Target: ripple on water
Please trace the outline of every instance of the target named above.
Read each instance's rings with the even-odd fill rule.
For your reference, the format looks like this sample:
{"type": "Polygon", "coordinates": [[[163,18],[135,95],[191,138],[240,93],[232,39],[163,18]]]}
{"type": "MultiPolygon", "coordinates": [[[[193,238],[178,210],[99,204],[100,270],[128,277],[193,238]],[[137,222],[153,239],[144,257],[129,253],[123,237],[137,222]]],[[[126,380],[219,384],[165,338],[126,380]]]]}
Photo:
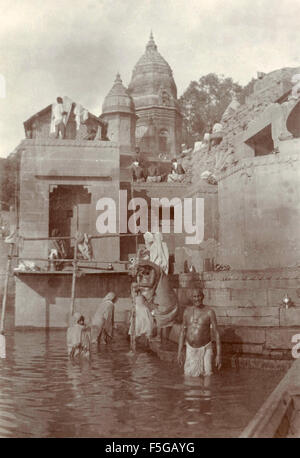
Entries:
{"type": "Polygon", "coordinates": [[[38,331],[22,332],[9,332],[7,340],[7,359],[0,361],[0,437],[235,437],[249,421],[266,396],[281,378],[282,373],[262,372],[254,370],[224,370],[212,378],[209,387],[203,385],[201,379],[186,381],[177,366],[160,361],[152,354],[139,350],[135,356],[128,355],[128,341],[121,339],[93,354],[91,360],[78,363],[71,362],[66,355],[65,331],[38,331]]]}

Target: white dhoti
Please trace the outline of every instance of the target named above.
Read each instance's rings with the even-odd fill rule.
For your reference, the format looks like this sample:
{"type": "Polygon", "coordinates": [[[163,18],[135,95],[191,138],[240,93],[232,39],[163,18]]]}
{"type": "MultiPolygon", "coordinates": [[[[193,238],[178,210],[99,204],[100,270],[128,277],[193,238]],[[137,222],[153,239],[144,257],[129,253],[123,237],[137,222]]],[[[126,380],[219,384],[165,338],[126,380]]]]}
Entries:
{"type": "Polygon", "coordinates": [[[197,348],[191,347],[186,341],[186,358],[184,368],[184,375],[196,377],[202,375],[212,375],[213,372],[212,367],[213,355],[213,351],[212,342],[210,342],[204,346],[197,348]]]}

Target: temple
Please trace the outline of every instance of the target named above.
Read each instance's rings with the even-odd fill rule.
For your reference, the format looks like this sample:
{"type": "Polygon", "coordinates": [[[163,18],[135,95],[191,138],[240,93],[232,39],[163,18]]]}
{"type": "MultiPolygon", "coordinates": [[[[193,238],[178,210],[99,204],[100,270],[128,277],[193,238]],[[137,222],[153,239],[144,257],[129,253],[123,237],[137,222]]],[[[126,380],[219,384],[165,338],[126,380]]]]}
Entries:
{"type": "MultiPolygon", "coordinates": [[[[291,359],[292,336],[300,332],[299,264],[300,252],[299,230],[300,218],[299,94],[296,87],[300,68],[278,70],[258,77],[253,91],[242,105],[234,98],[208,140],[198,142],[193,151],[180,157],[182,115],[178,107],[177,91],[171,68],[159,53],[151,33],[145,52],[134,67],[130,83],[126,89],[118,73],[103,103],[100,117],[91,113],[76,101],[62,96],[24,122],[25,137],[15,151],[19,158],[18,199],[13,226],[18,232],[17,260],[15,264],[15,326],[66,327],[72,297],[75,308],[88,316],[92,314],[99,300],[111,289],[119,296],[116,322],[125,322],[131,306],[128,272],[130,262],[144,242],[142,231],[134,236],[128,226],[134,209],[128,205],[133,197],[146,203],[150,231],[151,199],[158,199],[158,228],[161,233],[167,219],[171,230],[163,234],[169,250],[169,275],[178,297],[181,309],[189,305],[191,288],[198,283],[204,290],[206,303],[215,310],[221,329],[225,353],[244,355],[251,359],[267,359],[270,366],[274,358],[285,360],[291,359]],[[203,235],[197,243],[186,244],[187,226],[196,223],[195,211],[181,232],[175,230],[176,209],[189,198],[194,209],[197,197],[203,204],[203,235]],[[115,202],[116,232],[103,237],[97,227],[103,207],[103,198],[115,202]],[[49,257],[49,239],[59,232],[67,258],[58,270],[49,257]],[[142,169],[159,168],[161,182],[144,179],[133,181],[131,171],[132,162],[137,155],[142,169]],[[166,178],[176,156],[186,173],[182,182],[169,182],[166,178]],[[72,261],[77,241],[89,254],[78,259],[75,289],[72,261]]],[[[177,343],[179,323],[172,330],[170,339],[177,343]]]]}
{"type": "Polygon", "coordinates": [[[173,157],[180,152],[181,139],[182,117],[178,104],[177,97],[177,89],[170,66],[158,51],[151,32],[151,34],[145,52],[136,64],[133,70],[131,79],[128,90],[134,101],[136,113],[138,117],[136,128],[136,141],[141,151],[157,158],[168,159],[173,157]]]}

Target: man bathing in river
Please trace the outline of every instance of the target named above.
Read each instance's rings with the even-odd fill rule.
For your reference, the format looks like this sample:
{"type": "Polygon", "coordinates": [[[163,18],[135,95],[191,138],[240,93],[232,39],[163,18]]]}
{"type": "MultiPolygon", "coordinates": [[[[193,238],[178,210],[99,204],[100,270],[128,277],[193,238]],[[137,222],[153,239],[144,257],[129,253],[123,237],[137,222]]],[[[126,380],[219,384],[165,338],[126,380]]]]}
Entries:
{"type": "Polygon", "coordinates": [[[193,292],[193,306],[186,309],[184,313],[182,327],[179,340],[178,353],[178,362],[180,366],[183,364],[183,347],[186,342],[186,357],[184,367],[184,374],[190,376],[211,375],[213,371],[213,351],[211,337],[211,327],[215,334],[217,351],[216,359],[215,363],[217,368],[221,369],[221,343],[215,313],[212,309],[202,304],[204,296],[201,290],[195,289],[193,292]]]}

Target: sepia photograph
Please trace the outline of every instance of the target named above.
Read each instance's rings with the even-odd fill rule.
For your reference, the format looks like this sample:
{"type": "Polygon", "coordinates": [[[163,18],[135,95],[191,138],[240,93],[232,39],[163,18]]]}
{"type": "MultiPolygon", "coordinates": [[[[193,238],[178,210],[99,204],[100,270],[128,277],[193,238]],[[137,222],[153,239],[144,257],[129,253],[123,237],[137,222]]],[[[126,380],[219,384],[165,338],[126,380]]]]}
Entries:
{"type": "Polygon", "coordinates": [[[199,455],[202,438],[300,438],[300,0],[0,0],[0,438],[98,438],[105,455],[199,455]]]}

